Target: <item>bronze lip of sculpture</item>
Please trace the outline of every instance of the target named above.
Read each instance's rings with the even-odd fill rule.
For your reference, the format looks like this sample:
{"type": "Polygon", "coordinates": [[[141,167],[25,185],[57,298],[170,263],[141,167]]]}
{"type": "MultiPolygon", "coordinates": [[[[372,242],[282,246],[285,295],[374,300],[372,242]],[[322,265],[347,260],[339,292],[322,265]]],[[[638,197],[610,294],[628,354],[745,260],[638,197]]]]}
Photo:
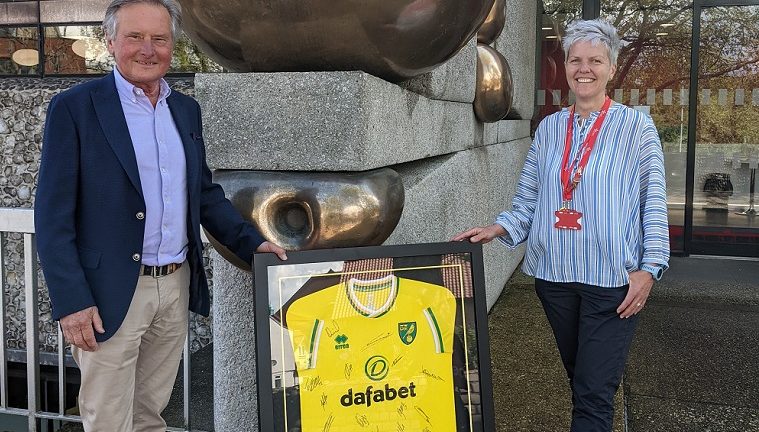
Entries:
{"type": "MultiPolygon", "coordinates": [[[[393,169],[382,168],[374,171],[351,173],[279,172],[269,171],[215,171],[213,180],[221,185],[237,210],[248,220],[254,223],[265,238],[279,244],[288,250],[297,250],[370,245],[379,245],[393,232],[401,216],[405,198],[402,180],[393,169]]],[[[243,270],[250,270],[250,263],[245,263],[206,233],[214,247],[227,260],[243,270]]]]}
{"type": "Polygon", "coordinates": [[[511,109],[513,101],[513,81],[511,71],[507,61],[498,51],[484,44],[478,44],[477,49],[478,53],[476,79],[476,90],[474,104],[474,111],[479,120],[486,123],[495,122],[506,117],[511,109]]]}
{"type": "Polygon", "coordinates": [[[246,0],[229,1],[225,0],[179,0],[183,8],[184,30],[209,56],[228,69],[237,72],[263,72],[361,70],[385,79],[397,82],[430,71],[450,58],[472,38],[490,11],[495,0],[246,0]]]}
{"type": "Polygon", "coordinates": [[[504,0],[495,0],[489,14],[488,15],[480,27],[477,33],[477,43],[490,44],[494,42],[502,32],[505,25],[505,7],[504,0]]]}

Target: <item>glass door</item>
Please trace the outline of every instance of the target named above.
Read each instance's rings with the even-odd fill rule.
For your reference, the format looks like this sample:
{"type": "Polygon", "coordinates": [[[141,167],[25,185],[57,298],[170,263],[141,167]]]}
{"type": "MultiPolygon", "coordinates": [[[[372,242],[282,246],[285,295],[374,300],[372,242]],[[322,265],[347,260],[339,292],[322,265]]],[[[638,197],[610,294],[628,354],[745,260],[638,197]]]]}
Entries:
{"type": "Polygon", "coordinates": [[[691,48],[693,15],[692,0],[675,0],[664,2],[637,2],[610,0],[601,0],[601,17],[611,22],[618,30],[623,40],[617,64],[617,73],[610,82],[609,93],[614,100],[650,115],[656,126],[662,144],[666,175],[670,246],[673,253],[685,252],[686,166],[688,143],[689,99],[689,87],[691,72],[691,48]]]}
{"type": "Polygon", "coordinates": [[[695,91],[691,91],[691,112],[695,111],[693,145],[689,159],[692,172],[691,225],[689,253],[759,257],[759,198],[757,194],[756,173],[759,162],[759,6],[744,2],[744,6],[711,6],[700,8],[698,39],[698,65],[695,91]]]}

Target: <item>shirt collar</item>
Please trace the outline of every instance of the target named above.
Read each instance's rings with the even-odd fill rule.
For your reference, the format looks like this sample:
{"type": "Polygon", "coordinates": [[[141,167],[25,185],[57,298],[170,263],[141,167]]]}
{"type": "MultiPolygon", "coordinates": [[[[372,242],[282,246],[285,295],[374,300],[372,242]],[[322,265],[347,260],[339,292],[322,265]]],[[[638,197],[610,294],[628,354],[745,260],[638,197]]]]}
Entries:
{"type": "MultiPolygon", "coordinates": [[[[128,100],[132,100],[137,97],[145,97],[144,91],[126,80],[118,71],[118,67],[114,66],[113,71],[117,90],[121,98],[127,98],[128,100]]],[[[161,78],[159,82],[159,88],[160,86],[158,102],[167,98],[171,94],[171,89],[165,79],[161,78]]]]}
{"type": "MultiPolygon", "coordinates": [[[[619,106],[622,106],[617,102],[613,100],[609,108],[608,112],[611,113],[617,110],[619,106]]],[[[561,111],[563,117],[565,122],[569,115],[570,111],[570,107],[563,107],[561,111]]],[[[588,119],[593,120],[599,116],[600,110],[598,111],[594,111],[590,113],[588,119]]],[[[579,122],[580,118],[580,114],[575,111],[575,122],[579,122]]]]}

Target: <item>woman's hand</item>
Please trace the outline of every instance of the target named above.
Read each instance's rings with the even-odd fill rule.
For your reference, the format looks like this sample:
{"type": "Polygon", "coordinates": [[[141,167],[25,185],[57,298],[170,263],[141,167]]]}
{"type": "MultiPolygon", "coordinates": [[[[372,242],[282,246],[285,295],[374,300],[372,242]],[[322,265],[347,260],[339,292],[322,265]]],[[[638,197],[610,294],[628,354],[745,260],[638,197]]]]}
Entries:
{"type": "Polygon", "coordinates": [[[636,314],[641,311],[645,304],[652,288],[654,281],[653,276],[648,272],[640,270],[629,273],[629,290],[624,300],[616,310],[620,314],[620,318],[628,318],[636,314]]]}
{"type": "Polygon", "coordinates": [[[488,243],[497,237],[502,236],[507,234],[506,230],[501,225],[495,224],[483,227],[475,227],[460,233],[453,237],[452,241],[458,241],[467,240],[473,243],[488,243]]]}

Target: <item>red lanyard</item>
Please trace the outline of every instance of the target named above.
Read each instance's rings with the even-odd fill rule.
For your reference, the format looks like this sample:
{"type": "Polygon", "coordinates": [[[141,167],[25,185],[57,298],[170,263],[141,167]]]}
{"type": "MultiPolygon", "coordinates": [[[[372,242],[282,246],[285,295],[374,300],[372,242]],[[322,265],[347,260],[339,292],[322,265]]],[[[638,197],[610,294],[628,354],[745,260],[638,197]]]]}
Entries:
{"type": "Polygon", "coordinates": [[[572,141],[574,117],[574,106],[569,115],[565,145],[562,162],[561,180],[562,186],[562,194],[564,202],[564,208],[572,198],[574,190],[580,182],[584,169],[588,162],[592,150],[611,103],[611,99],[607,96],[601,110],[599,115],[593,124],[591,130],[586,137],[574,160],[570,162],[569,157],[572,141]],[[575,165],[574,175],[571,174],[575,165]]]}

